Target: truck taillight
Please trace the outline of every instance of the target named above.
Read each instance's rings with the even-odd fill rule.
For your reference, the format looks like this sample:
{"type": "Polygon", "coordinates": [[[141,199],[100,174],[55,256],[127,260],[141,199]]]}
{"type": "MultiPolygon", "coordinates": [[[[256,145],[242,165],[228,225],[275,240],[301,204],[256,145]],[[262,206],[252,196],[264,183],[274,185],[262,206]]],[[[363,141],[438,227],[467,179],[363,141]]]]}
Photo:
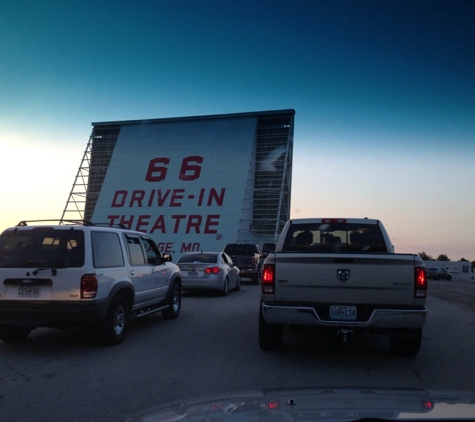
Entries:
{"type": "Polygon", "coordinates": [[[93,274],[86,274],[81,277],[81,298],[84,299],[90,299],[95,297],[97,293],[98,287],[98,282],[96,276],[93,274]]]}
{"type": "Polygon", "coordinates": [[[426,268],[424,267],[416,267],[415,270],[415,298],[426,298],[427,294],[427,279],[426,268]]]}
{"type": "Polygon", "coordinates": [[[275,278],[275,268],[273,264],[265,264],[263,268],[262,276],[261,289],[263,294],[274,294],[275,278]]]}

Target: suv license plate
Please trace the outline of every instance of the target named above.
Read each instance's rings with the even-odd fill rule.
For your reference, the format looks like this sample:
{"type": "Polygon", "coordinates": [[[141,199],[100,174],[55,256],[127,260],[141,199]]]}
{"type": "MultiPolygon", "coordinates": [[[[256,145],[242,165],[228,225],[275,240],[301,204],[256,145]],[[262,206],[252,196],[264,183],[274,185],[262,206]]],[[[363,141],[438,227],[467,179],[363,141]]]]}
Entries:
{"type": "Polygon", "coordinates": [[[356,320],[357,316],[357,308],[354,306],[330,306],[330,318],[336,320],[356,320]]]}
{"type": "Polygon", "coordinates": [[[40,286],[21,286],[20,288],[19,286],[18,296],[21,297],[39,297],[40,290],[40,286]]]}

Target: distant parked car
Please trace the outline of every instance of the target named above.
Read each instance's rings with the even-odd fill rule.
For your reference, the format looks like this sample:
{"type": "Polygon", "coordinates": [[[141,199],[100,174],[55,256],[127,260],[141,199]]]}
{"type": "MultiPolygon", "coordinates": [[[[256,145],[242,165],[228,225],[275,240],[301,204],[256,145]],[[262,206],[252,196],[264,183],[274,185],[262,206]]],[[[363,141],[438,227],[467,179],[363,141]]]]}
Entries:
{"type": "Polygon", "coordinates": [[[442,268],[438,268],[432,267],[434,268],[428,268],[426,269],[427,273],[427,278],[430,279],[437,280],[444,279],[450,281],[452,280],[452,275],[444,269],[442,268]]]}
{"type": "Polygon", "coordinates": [[[225,252],[188,252],[179,258],[177,265],[181,268],[183,290],[196,290],[205,289],[217,290],[225,297],[228,293],[229,289],[240,290],[241,284],[239,270],[233,263],[232,259],[225,252]]]}
{"type": "Polygon", "coordinates": [[[263,262],[262,257],[262,252],[260,248],[257,244],[247,243],[230,243],[225,246],[223,250],[226,253],[232,258],[235,264],[240,270],[241,276],[251,278],[255,284],[259,283],[261,268],[263,262]]]}

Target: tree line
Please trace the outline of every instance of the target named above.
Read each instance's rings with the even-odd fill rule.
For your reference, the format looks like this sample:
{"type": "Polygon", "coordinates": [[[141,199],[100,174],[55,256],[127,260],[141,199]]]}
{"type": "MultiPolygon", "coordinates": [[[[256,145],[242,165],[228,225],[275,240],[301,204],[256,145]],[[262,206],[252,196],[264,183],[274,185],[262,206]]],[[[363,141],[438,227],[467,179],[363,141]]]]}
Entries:
{"type": "MultiPolygon", "coordinates": [[[[423,251],[418,253],[422,260],[427,261],[453,261],[445,254],[441,254],[436,258],[435,258],[423,251]]],[[[458,260],[458,262],[470,262],[469,260],[463,257],[458,260]]],[[[475,270],[475,261],[471,261],[471,263],[472,270],[475,270]]]]}

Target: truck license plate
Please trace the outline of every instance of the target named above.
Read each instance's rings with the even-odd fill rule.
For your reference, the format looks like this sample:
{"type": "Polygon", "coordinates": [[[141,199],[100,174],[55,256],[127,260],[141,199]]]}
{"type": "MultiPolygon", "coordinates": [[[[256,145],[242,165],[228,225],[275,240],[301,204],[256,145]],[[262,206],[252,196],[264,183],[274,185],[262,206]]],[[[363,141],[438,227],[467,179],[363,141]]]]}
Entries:
{"type": "Polygon", "coordinates": [[[356,320],[357,316],[357,308],[354,306],[330,306],[330,318],[336,320],[356,320]]]}
{"type": "Polygon", "coordinates": [[[19,286],[18,296],[21,297],[39,297],[40,290],[40,286],[21,286],[20,288],[19,286]]]}

